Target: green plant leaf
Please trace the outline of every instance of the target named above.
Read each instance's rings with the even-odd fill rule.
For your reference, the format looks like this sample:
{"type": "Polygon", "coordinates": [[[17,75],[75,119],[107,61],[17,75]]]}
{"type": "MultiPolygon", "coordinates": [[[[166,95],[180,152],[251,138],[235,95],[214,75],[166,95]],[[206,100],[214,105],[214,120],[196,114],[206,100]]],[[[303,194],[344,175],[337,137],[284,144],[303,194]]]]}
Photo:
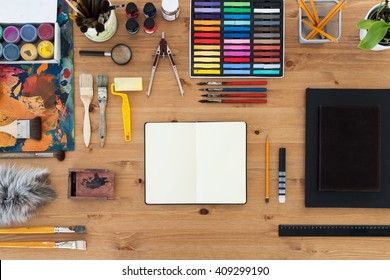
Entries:
{"type": "Polygon", "coordinates": [[[370,28],[368,30],[366,35],[361,41],[359,45],[359,48],[366,50],[370,50],[382,40],[386,34],[388,30],[390,25],[387,23],[383,21],[376,21],[376,22],[372,24],[370,28]]]}
{"type": "Polygon", "coordinates": [[[366,29],[366,30],[370,28],[375,22],[376,22],[378,21],[370,20],[361,20],[361,21],[357,23],[356,27],[359,29],[366,29]]]}

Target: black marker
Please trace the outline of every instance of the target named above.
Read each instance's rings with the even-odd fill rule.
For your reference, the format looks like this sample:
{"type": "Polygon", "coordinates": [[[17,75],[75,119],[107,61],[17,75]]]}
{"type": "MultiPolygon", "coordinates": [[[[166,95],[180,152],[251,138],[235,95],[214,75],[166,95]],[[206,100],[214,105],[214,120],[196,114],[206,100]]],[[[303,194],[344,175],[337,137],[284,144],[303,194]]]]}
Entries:
{"type": "Polygon", "coordinates": [[[280,148],[279,151],[279,203],[285,203],[286,197],[286,148],[280,148]]]}

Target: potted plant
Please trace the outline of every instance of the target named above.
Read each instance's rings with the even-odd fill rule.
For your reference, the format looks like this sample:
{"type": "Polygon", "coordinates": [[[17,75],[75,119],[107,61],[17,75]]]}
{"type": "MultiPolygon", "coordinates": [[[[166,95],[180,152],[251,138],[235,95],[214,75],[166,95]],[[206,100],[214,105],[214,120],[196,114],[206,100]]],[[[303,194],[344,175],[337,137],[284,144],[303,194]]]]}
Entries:
{"type": "Polygon", "coordinates": [[[359,44],[359,48],[366,50],[381,50],[385,49],[390,48],[390,13],[389,0],[381,0],[381,2],[370,9],[370,10],[367,14],[365,19],[360,21],[357,25],[357,28],[360,29],[360,37],[361,41],[359,44]]]}

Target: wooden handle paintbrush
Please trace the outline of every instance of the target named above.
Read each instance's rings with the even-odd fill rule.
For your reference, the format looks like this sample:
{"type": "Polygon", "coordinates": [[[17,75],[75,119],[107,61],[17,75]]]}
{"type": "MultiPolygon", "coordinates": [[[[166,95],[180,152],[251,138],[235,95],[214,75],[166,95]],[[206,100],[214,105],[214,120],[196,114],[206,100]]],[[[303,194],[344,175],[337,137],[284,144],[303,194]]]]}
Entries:
{"type": "Polygon", "coordinates": [[[0,242],[0,248],[45,248],[64,249],[85,250],[86,250],[86,241],[79,240],[77,241],[66,241],[62,242],[54,241],[47,242],[35,241],[26,241],[6,242],[0,242]]]}
{"type": "Polygon", "coordinates": [[[40,140],[41,138],[41,118],[39,117],[35,117],[34,119],[28,120],[29,119],[23,120],[21,119],[13,121],[12,123],[2,126],[0,126],[0,132],[4,132],[9,134],[18,139],[27,139],[32,138],[30,139],[40,140]]]}
{"type": "Polygon", "coordinates": [[[91,102],[93,98],[93,78],[92,74],[81,74],[80,77],[80,97],[84,105],[84,118],[83,133],[85,146],[88,147],[90,143],[91,134],[91,130],[89,114],[89,107],[91,102]]]}
{"type": "Polygon", "coordinates": [[[43,234],[62,233],[85,233],[85,227],[83,226],[72,226],[68,227],[54,226],[43,226],[41,227],[31,227],[9,228],[0,228],[0,234],[43,234]]]}

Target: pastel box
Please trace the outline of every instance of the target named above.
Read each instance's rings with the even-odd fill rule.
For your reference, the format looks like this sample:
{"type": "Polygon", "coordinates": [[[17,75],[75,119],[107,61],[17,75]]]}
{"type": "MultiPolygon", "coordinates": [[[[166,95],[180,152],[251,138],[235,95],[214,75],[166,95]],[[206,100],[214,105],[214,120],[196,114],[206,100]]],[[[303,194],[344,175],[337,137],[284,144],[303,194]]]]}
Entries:
{"type": "MultiPolygon", "coordinates": [[[[0,10],[0,24],[3,28],[12,25],[19,27],[25,24],[31,24],[35,26],[39,25],[42,23],[49,23],[54,25],[54,38],[52,42],[54,45],[54,55],[52,59],[27,61],[22,59],[15,61],[8,61],[4,59],[4,56],[0,58],[0,64],[24,64],[47,63],[59,63],[61,58],[61,44],[60,37],[61,39],[60,28],[57,22],[57,1],[49,0],[15,0],[11,1],[6,1],[2,2],[2,7],[0,10]]],[[[21,48],[23,44],[23,41],[17,44],[21,48]]],[[[6,44],[4,41],[3,48],[6,44]]]]}
{"type": "Polygon", "coordinates": [[[105,169],[69,169],[68,178],[68,198],[75,200],[103,200],[114,199],[114,181],[115,177],[113,172],[105,169]]]}
{"type": "MultiPolygon", "coordinates": [[[[300,6],[299,8],[299,42],[303,44],[318,43],[322,43],[333,42],[326,38],[322,39],[318,33],[313,39],[308,40],[306,37],[313,29],[302,22],[302,18],[310,22],[307,16],[300,6]]],[[[323,29],[324,31],[333,37],[338,41],[341,36],[341,11],[339,11],[325,26],[323,29]]],[[[316,0],[314,1],[319,18],[320,22],[334,7],[340,1],[334,0],[316,0]]],[[[311,8],[310,1],[306,0],[306,2],[310,10],[311,8]]]]}

